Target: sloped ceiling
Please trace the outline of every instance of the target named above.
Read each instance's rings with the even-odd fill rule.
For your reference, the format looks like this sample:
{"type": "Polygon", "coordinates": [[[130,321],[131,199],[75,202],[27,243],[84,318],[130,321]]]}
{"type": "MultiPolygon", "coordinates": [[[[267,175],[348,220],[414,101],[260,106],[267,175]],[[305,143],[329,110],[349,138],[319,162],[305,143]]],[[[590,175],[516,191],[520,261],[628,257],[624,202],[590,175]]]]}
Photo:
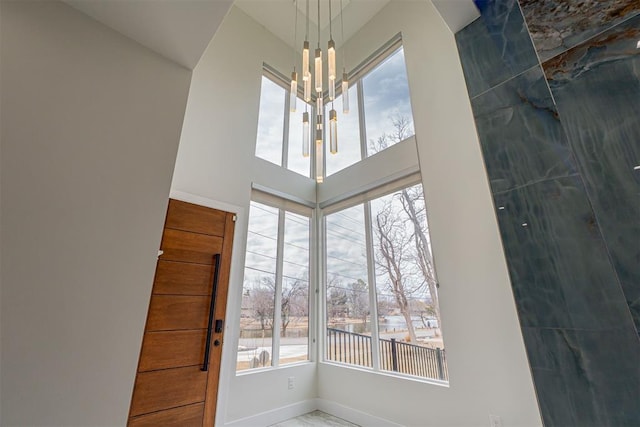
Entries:
{"type": "Polygon", "coordinates": [[[472,0],[432,0],[434,5],[450,29],[454,34],[462,29],[475,20],[480,17],[480,13],[472,0]]]}
{"type": "Polygon", "coordinates": [[[232,5],[234,0],[62,0],[67,4],[81,11],[87,15],[156,52],[190,69],[194,68],[232,5]]]}
{"type": "MultiPolygon", "coordinates": [[[[234,2],[230,0],[61,0],[98,21],[186,68],[193,69],[196,65],[234,2]]],[[[279,0],[236,0],[235,4],[286,43],[293,44],[292,24],[295,16],[296,4],[298,8],[298,32],[300,41],[305,27],[306,0],[279,0]]],[[[379,11],[391,1],[418,1],[414,0],[342,0],[345,39],[349,39],[379,11]]],[[[432,0],[434,4],[454,34],[480,15],[472,0],[432,0]]],[[[339,18],[340,1],[332,0],[333,30],[337,46],[342,43],[339,18]]],[[[317,0],[310,0],[310,33],[317,31],[317,0]]],[[[328,32],[328,2],[322,2],[320,26],[323,33],[328,32]]]]}
{"type": "MultiPolygon", "coordinates": [[[[306,23],[306,0],[236,0],[234,4],[246,13],[289,46],[298,48],[304,38],[306,23]],[[298,10],[297,39],[296,46],[293,46],[294,30],[294,25],[296,14],[296,4],[298,10]]],[[[332,0],[332,13],[333,37],[338,47],[343,43],[341,20],[344,24],[344,39],[347,40],[352,36],[392,0],[342,0],[342,16],[340,16],[340,0],[332,0]]],[[[309,32],[310,40],[317,40],[318,22],[318,2],[320,1],[320,20],[321,40],[328,40],[329,32],[329,0],[313,0],[309,0],[309,32]]]]}
{"type": "MultiPolygon", "coordinates": [[[[260,0],[236,0],[234,4],[291,47],[300,47],[306,27],[306,0],[260,0]],[[294,24],[296,16],[298,17],[296,46],[293,42],[294,34],[294,24]],[[298,10],[296,15],[296,5],[298,10]]],[[[337,47],[343,43],[342,30],[342,22],[344,25],[344,39],[347,40],[352,36],[389,3],[393,1],[419,1],[417,0],[332,0],[332,16],[333,34],[337,47]]],[[[453,33],[458,31],[479,17],[479,12],[472,0],[432,0],[436,8],[453,33]]],[[[317,40],[318,20],[318,1],[320,1],[320,21],[321,39],[328,39],[329,26],[328,11],[329,0],[309,0],[309,32],[311,40],[317,40]]]]}

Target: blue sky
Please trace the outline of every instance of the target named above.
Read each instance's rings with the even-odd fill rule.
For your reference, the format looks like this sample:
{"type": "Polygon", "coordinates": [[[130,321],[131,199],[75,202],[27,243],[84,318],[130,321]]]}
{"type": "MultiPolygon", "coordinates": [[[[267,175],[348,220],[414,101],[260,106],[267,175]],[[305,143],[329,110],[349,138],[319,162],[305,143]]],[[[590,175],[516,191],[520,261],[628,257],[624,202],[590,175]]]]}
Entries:
{"type": "MultiPolygon", "coordinates": [[[[407,118],[412,123],[409,135],[413,133],[413,119],[403,49],[400,49],[381,63],[363,78],[363,91],[367,146],[384,134],[394,133],[393,119],[400,116],[407,118]]],[[[256,145],[256,155],[281,166],[281,157],[284,122],[285,89],[263,76],[260,104],[260,109],[256,145]]],[[[338,154],[332,155],[325,151],[327,176],[361,160],[359,118],[357,85],[352,81],[349,90],[350,110],[349,114],[343,114],[341,95],[332,103],[338,115],[338,154]]],[[[302,156],[302,115],[305,104],[298,98],[296,113],[290,113],[288,165],[291,170],[309,176],[310,161],[302,156]]],[[[325,113],[326,117],[332,104],[327,104],[325,113]]]]}
{"type": "MultiPolygon", "coordinates": [[[[410,122],[408,136],[413,134],[413,119],[403,50],[399,49],[366,75],[362,80],[367,148],[383,134],[395,134],[394,119],[402,116],[410,122]]],[[[302,158],[302,114],[305,104],[298,98],[296,113],[284,112],[286,90],[263,76],[257,139],[256,155],[281,166],[282,141],[285,114],[290,114],[288,164],[291,169],[308,177],[310,164],[309,159],[302,158]]],[[[363,205],[329,215],[327,219],[327,268],[328,278],[340,281],[345,286],[360,279],[367,282],[367,266],[363,205]]],[[[245,286],[256,286],[262,276],[275,277],[275,266],[278,210],[252,202],[250,216],[246,263],[245,286]]],[[[361,160],[359,115],[357,85],[353,81],[349,91],[350,114],[343,114],[341,96],[333,104],[338,113],[338,129],[339,151],[337,155],[326,154],[327,176],[361,160]]],[[[308,236],[309,218],[287,213],[285,229],[284,273],[285,279],[308,277],[308,236]]],[[[378,293],[387,294],[386,283],[388,278],[378,273],[378,293]]],[[[372,202],[373,218],[382,205],[382,199],[372,202]]],[[[326,106],[325,116],[331,107],[330,103],[326,106]]]]}

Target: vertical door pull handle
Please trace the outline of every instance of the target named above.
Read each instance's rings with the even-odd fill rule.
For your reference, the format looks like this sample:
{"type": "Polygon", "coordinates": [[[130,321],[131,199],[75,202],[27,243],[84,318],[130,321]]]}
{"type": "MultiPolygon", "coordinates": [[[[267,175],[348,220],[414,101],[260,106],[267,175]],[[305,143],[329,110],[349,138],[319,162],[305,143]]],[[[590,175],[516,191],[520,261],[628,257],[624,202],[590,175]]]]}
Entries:
{"type": "Polygon", "coordinates": [[[200,371],[208,371],[210,349],[211,343],[211,336],[213,324],[213,320],[215,309],[216,298],[219,278],[220,262],[220,254],[216,254],[213,256],[214,266],[214,270],[212,288],[207,331],[204,358],[202,367],[200,371]]]}

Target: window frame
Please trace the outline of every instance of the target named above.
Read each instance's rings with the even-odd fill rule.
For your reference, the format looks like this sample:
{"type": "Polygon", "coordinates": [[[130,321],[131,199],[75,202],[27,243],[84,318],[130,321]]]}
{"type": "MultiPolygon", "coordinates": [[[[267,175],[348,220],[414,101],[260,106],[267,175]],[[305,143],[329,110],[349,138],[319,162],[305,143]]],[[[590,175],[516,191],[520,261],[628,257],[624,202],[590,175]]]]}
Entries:
{"type": "MultiPolygon", "coordinates": [[[[301,199],[279,190],[253,183],[251,200],[280,209],[287,209],[282,205],[288,203],[310,209],[309,266],[309,313],[308,360],[280,365],[279,361],[280,343],[280,317],[274,316],[274,333],[272,348],[277,350],[277,360],[269,366],[238,371],[235,375],[248,375],[274,369],[279,369],[311,363],[327,363],[343,368],[364,370],[369,373],[446,386],[450,382],[396,372],[381,370],[379,325],[372,321],[372,339],[376,344],[372,346],[373,368],[327,360],[327,241],[326,216],[359,204],[364,204],[367,271],[367,279],[369,283],[369,306],[372,319],[378,319],[377,282],[376,275],[371,200],[390,194],[403,188],[422,183],[419,164],[415,155],[409,159],[407,155],[416,144],[415,127],[413,134],[382,151],[368,155],[366,124],[364,78],[403,47],[401,34],[398,33],[348,73],[350,88],[356,86],[358,96],[350,99],[352,106],[355,102],[359,111],[358,125],[360,150],[360,157],[355,163],[326,176],[328,155],[323,156],[325,178],[335,176],[331,185],[324,188],[330,190],[320,197],[321,186],[316,186],[316,196],[313,202],[301,199]],[[334,190],[335,184],[354,172],[370,171],[372,174],[364,173],[365,179],[349,185],[347,191],[341,185],[339,191],[334,190]],[[370,167],[391,158],[402,159],[402,168],[383,168],[383,172],[379,169],[370,167]],[[253,197],[258,192],[274,200],[270,202],[253,197]],[[351,169],[351,173],[340,173],[351,169]]],[[[283,89],[285,97],[281,167],[288,170],[289,150],[289,130],[292,117],[290,111],[290,82],[288,78],[264,62],[262,78],[266,78],[283,89]]],[[[310,149],[309,175],[302,175],[315,181],[315,149],[310,149]]],[[[313,99],[308,103],[311,129],[315,129],[315,95],[311,94],[313,99]]],[[[282,267],[280,267],[277,294],[282,295],[282,267]]],[[[336,96],[342,96],[341,81],[337,81],[336,96]]],[[[274,302],[274,311],[281,312],[280,299],[274,302]]],[[[276,257],[282,265],[283,250],[279,248],[276,257]]],[[[328,88],[323,94],[325,106],[328,101],[328,88]]],[[[283,228],[279,226],[278,238],[280,243],[283,228]]],[[[298,99],[303,98],[302,89],[298,87],[298,99]]],[[[298,101],[298,113],[305,106],[298,101]]],[[[279,225],[284,216],[279,212],[279,225]]],[[[272,351],[274,359],[276,351],[272,351]]]]}
{"type": "MultiPolygon", "coordinates": [[[[266,63],[263,63],[263,68],[262,77],[268,79],[273,83],[281,87],[285,92],[284,112],[283,133],[282,138],[281,165],[276,165],[310,179],[315,176],[315,150],[310,149],[310,167],[307,175],[292,170],[288,168],[289,141],[289,131],[291,118],[290,105],[291,107],[290,98],[291,91],[290,88],[290,81],[280,72],[266,63]]],[[[312,94],[310,103],[304,102],[303,97],[304,95],[298,86],[297,97],[309,107],[310,123],[310,129],[315,129],[316,121],[315,106],[316,96],[312,94]]]]}
{"type": "MultiPolygon", "coordinates": [[[[238,354],[236,349],[236,365],[235,376],[244,375],[276,369],[312,363],[316,362],[316,334],[317,317],[316,303],[317,291],[315,254],[317,250],[312,244],[317,240],[316,236],[317,230],[316,209],[306,203],[266,191],[258,186],[253,187],[250,201],[278,209],[278,225],[276,245],[274,307],[271,353],[271,362],[270,366],[237,370],[238,354]],[[280,365],[280,328],[282,317],[282,294],[285,236],[285,221],[287,212],[309,218],[308,245],[309,243],[308,256],[308,327],[307,360],[280,365]]],[[[244,294],[244,279],[243,281],[242,293],[244,294]]],[[[247,252],[246,241],[244,251],[247,252]]],[[[243,267],[246,268],[246,260],[243,267]]]]}
{"type": "MultiPolygon", "coordinates": [[[[359,194],[347,196],[318,207],[319,228],[322,246],[320,261],[322,267],[321,288],[319,296],[320,306],[319,311],[322,317],[322,323],[320,327],[320,347],[322,351],[320,358],[321,362],[345,368],[361,370],[372,373],[391,376],[428,383],[449,386],[449,381],[413,375],[381,369],[380,358],[380,336],[378,322],[372,319],[378,319],[377,283],[374,251],[371,201],[419,184],[423,186],[420,172],[416,172],[403,178],[386,180],[375,187],[359,194]],[[371,333],[371,351],[372,367],[350,364],[332,360],[327,357],[327,286],[327,232],[326,217],[358,205],[363,205],[367,264],[367,272],[371,333]]],[[[434,261],[434,271],[437,279],[437,268],[434,261]]]]}
{"type": "MultiPolygon", "coordinates": [[[[357,163],[378,153],[369,154],[367,143],[366,120],[366,116],[364,86],[363,80],[380,65],[394,55],[401,49],[403,49],[402,34],[398,33],[387,42],[375,51],[354,68],[351,72],[347,73],[350,89],[354,84],[357,89],[357,96],[355,101],[358,108],[360,158],[357,163]]],[[[337,82],[336,94],[336,98],[342,95],[342,79],[337,82]]],[[[328,88],[323,94],[325,106],[329,102],[328,93],[328,88]]],[[[324,158],[324,170],[326,175],[327,166],[326,162],[328,156],[326,152],[324,158]]],[[[414,133],[403,140],[396,143],[400,143],[415,137],[415,130],[414,133]]],[[[345,168],[339,170],[333,173],[337,173],[347,168],[345,168]]]]}
{"type": "MultiPolygon", "coordinates": [[[[359,116],[358,121],[360,152],[360,158],[354,164],[378,153],[368,154],[366,122],[365,100],[363,79],[384,62],[403,48],[402,35],[398,33],[359,64],[347,73],[350,88],[355,85],[357,89],[357,98],[351,102],[356,102],[359,116]]],[[[282,143],[281,162],[280,167],[298,173],[288,168],[289,146],[289,131],[291,118],[290,105],[290,80],[277,70],[264,62],[262,76],[281,87],[285,91],[284,116],[282,143]]],[[[315,129],[317,116],[315,112],[316,95],[312,93],[310,102],[308,103],[310,118],[310,129],[315,129]]],[[[301,175],[310,178],[316,177],[315,149],[310,149],[310,166],[308,175],[301,175]]],[[[323,156],[324,179],[331,175],[326,175],[328,154],[325,142],[325,152],[323,156]]],[[[342,95],[342,79],[336,81],[336,98],[342,95]]],[[[326,106],[329,102],[328,87],[323,93],[323,101],[326,106]]],[[[301,100],[304,94],[299,86],[297,96],[301,100]]],[[[415,130],[414,133],[398,143],[405,141],[415,136],[415,130]]],[[[343,168],[331,174],[340,172],[343,168]]],[[[324,138],[328,137],[325,132],[324,138]]]]}

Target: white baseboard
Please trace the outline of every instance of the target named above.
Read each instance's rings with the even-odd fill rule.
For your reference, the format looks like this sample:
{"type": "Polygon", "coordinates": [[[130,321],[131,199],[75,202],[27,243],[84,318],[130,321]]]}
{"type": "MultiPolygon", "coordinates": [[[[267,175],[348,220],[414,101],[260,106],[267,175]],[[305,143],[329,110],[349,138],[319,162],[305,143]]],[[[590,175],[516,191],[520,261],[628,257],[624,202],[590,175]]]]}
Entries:
{"type": "Polygon", "coordinates": [[[377,417],[355,409],[345,406],[333,401],[317,398],[316,401],[318,410],[361,426],[372,427],[402,427],[401,425],[382,418],[377,417]]]}
{"type": "Polygon", "coordinates": [[[225,423],[225,426],[234,427],[266,427],[313,411],[317,409],[317,399],[310,399],[261,413],[256,415],[225,423]]]}
{"type": "Polygon", "coordinates": [[[306,400],[241,419],[225,423],[224,427],[265,427],[288,420],[313,411],[318,410],[361,426],[366,427],[403,427],[401,425],[382,418],[371,415],[326,399],[315,398],[306,400]]]}

